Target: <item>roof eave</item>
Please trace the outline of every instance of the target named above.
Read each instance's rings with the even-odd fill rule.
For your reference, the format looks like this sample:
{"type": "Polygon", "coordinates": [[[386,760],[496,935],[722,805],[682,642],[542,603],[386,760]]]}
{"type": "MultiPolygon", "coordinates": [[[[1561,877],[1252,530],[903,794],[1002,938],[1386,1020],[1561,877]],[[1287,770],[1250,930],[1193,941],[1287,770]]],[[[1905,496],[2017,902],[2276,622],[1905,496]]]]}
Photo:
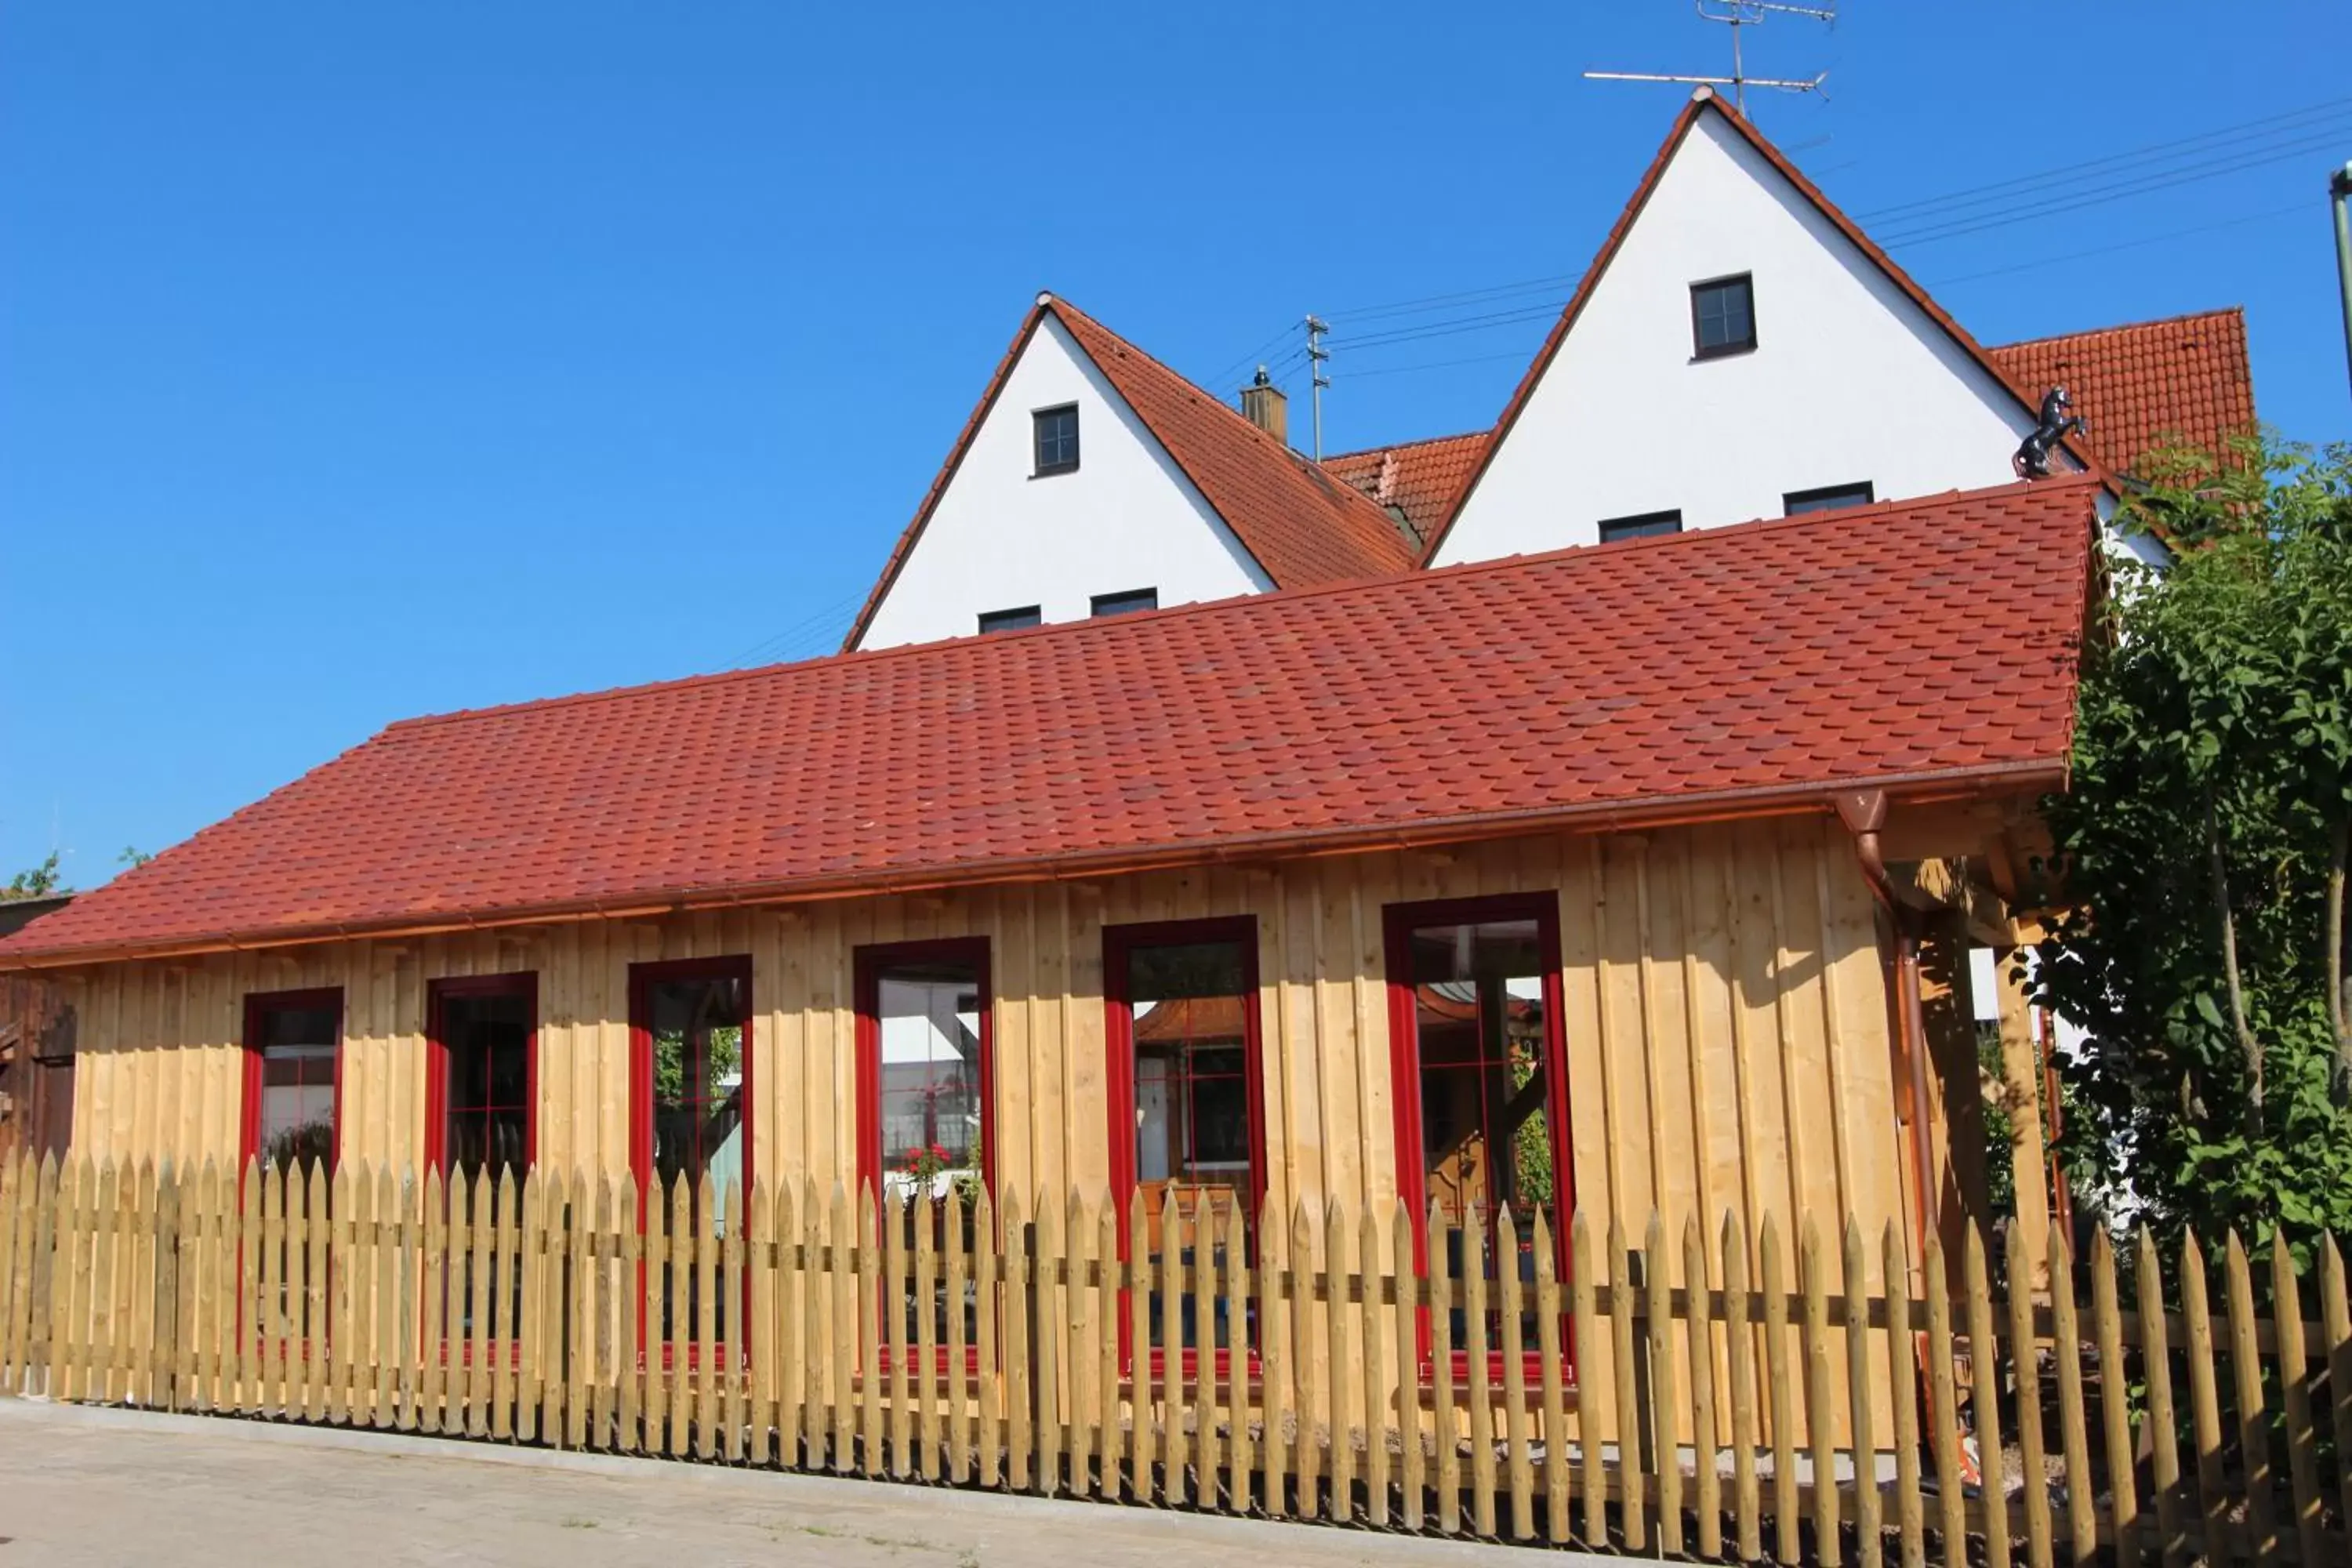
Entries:
{"type": "Polygon", "coordinates": [[[430,916],[418,914],[138,942],[87,944],[11,952],[0,942],[0,973],[182,958],[360,939],[394,939],[598,920],[655,918],[698,910],[782,904],[1017,882],[1073,879],[1207,865],[1414,847],[1554,830],[1606,833],[1832,809],[1835,795],[1860,788],[1881,790],[1907,804],[2063,790],[2068,772],[2063,754],[2019,762],[1740,788],[1318,829],[1234,836],[1149,847],[1020,857],[710,889],[651,889],[621,897],[430,916]]]}

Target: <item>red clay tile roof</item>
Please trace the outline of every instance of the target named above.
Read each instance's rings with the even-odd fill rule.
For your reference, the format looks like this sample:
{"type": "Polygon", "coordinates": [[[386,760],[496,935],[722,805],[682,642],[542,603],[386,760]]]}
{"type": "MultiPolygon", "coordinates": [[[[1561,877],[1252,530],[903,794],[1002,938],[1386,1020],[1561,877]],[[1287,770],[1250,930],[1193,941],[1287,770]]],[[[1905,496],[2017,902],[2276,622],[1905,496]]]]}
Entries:
{"type": "Polygon", "coordinates": [[[1384,508],[1394,506],[1402,511],[1419,541],[1431,537],[1451,510],[1451,506],[1486,447],[1492,432],[1484,430],[1326,457],[1322,467],[1384,508]]]}
{"type": "Polygon", "coordinates": [[[403,722],[0,943],[0,967],[268,941],[1053,875],[1785,806],[1841,788],[2045,788],[2060,779],[2074,713],[2074,645],[2087,597],[2095,483],[2047,481],[870,653],[403,722]]]}
{"type": "Polygon", "coordinates": [[[1058,319],[1277,587],[1291,589],[1412,570],[1417,552],[1386,512],[1352,487],[1333,479],[1228,405],[1060,299],[1043,295],[1029,313],[844,641],[844,650],[855,648],[912,550],[1025,345],[1048,312],[1058,319]]]}
{"type": "Polygon", "coordinates": [[[1990,350],[1990,356],[2021,394],[2037,402],[2053,385],[2064,384],[2091,426],[2083,441],[2111,471],[2132,472],[2147,451],[2178,441],[2217,452],[2228,437],[2252,433],[2256,427],[2251,370],[2242,310],[2231,308],[2009,344],[1990,350]]]}
{"type": "MultiPolygon", "coordinates": [[[[1448,514],[1420,553],[1423,563],[1431,562],[1462,509],[1580,314],[1677,151],[1704,113],[1714,112],[1737,132],[1960,348],[2021,399],[2029,414],[2038,414],[2039,392],[2030,399],[2011,383],[1990,353],[1741,114],[1707,88],[1701,87],[1680,113],[1512,396],[1448,514]]],[[[2093,466],[2086,447],[2070,438],[2064,448],[2087,467],[2093,466]]]]}

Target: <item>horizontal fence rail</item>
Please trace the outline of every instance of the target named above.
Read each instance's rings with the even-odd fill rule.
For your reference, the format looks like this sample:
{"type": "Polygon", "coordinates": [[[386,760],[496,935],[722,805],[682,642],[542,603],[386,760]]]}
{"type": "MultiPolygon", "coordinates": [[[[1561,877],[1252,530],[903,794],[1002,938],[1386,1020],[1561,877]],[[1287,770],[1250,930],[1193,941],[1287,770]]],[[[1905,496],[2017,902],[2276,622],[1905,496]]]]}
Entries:
{"type": "Polygon", "coordinates": [[[2211,1260],[2192,1238],[2168,1258],[2144,1232],[2120,1258],[2103,1234],[2079,1261],[2055,1233],[2045,1258],[1971,1233],[1955,1268],[1932,1239],[1916,1268],[1897,1230],[1776,1223],[1626,1234],[1575,1215],[1559,1239],[1549,1215],[1328,1207],[1247,1215],[1231,1201],[970,1194],[944,1179],[880,1195],[796,1181],[656,1187],[550,1169],[422,1179],[376,1167],[179,1171],[24,1158],[0,1163],[0,1394],[369,1427],[1726,1561],[1961,1563],[2352,1563],[2352,1331],[2342,1258],[2330,1240],[2302,1259],[2279,1237],[2252,1254],[2232,1233],[2211,1260]]]}

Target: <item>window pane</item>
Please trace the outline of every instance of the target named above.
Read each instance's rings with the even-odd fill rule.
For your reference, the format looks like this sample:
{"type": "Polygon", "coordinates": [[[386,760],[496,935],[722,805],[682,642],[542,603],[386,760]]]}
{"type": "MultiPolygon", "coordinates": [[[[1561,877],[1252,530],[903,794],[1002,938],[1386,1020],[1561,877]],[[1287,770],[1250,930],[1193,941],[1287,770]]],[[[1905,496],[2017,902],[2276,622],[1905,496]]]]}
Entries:
{"type": "Polygon", "coordinates": [[[445,996],[441,1003],[440,1025],[446,1064],[444,1155],[446,1171],[474,1176],[486,1172],[494,1179],[502,1169],[511,1169],[519,1179],[527,1172],[529,1053],[532,1026],[530,997],[525,993],[514,992],[493,994],[445,996]]]}
{"type": "Polygon", "coordinates": [[[982,1164],[982,1109],[980,1067],[981,994],[977,973],[969,963],[900,963],[884,966],[878,977],[877,1022],[879,1049],[881,1166],[886,1194],[898,1199],[914,1193],[942,1197],[956,1173],[977,1173],[982,1164]]]}
{"type": "MultiPolygon", "coordinates": [[[[744,1028],[748,1011],[748,986],[740,976],[656,980],[646,986],[647,1029],[651,1037],[653,1173],[666,1194],[680,1174],[696,1189],[706,1173],[722,1195],[729,1181],[741,1180],[744,1130],[742,1102],[744,1028]]],[[[724,1216],[709,1216],[714,1229],[724,1216]]]]}
{"type": "Polygon", "coordinates": [[[257,1020],[261,1055],[262,1089],[256,1152],[262,1160],[284,1167],[299,1163],[307,1168],[314,1160],[331,1169],[336,1160],[334,1075],[340,1011],[330,1007],[265,1007],[257,1020]]]}
{"type": "MultiPolygon", "coordinates": [[[[1186,1260],[1224,1264],[1221,1246],[1234,1213],[1254,1231],[1256,1181],[1250,1130],[1246,1011],[1255,1001],[1248,990],[1246,955],[1237,941],[1139,947],[1129,952],[1127,984],[1135,1066],[1135,1170],[1150,1230],[1140,1240],[1155,1256],[1162,1243],[1163,1205],[1173,1201],[1186,1260]]],[[[1196,1347],[1202,1339],[1190,1298],[1176,1304],[1177,1321],[1154,1324],[1155,1343],[1196,1347]]],[[[1213,1313],[1209,1343],[1230,1346],[1233,1337],[1221,1298],[1213,1313]]],[[[1244,1322],[1244,1343],[1253,1331],[1244,1322]]]]}
{"type": "Polygon", "coordinates": [[[1752,346],[1754,340],[1751,279],[1741,278],[1694,287],[1694,310],[1698,353],[1752,346]]]}
{"type": "MultiPolygon", "coordinates": [[[[1458,1226],[1475,1206],[1491,1244],[1499,1210],[1507,1204],[1518,1234],[1516,1256],[1489,1255],[1489,1270],[1511,1268],[1533,1289],[1532,1226],[1538,1209],[1559,1231],[1541,930],[1537,921],[1522,920],[1427,926],[1412,931],[1411,955],[1423,1114],[1423,1152],[1427,1191],[1451,1226],[1458,1226]]],[[[1458,1279],[1463,1263],[1459,1229],[1448,1229],[1449,1267],[1458,1279]]],[[[1500,1344],[1501,1319],[1490,1310],[1489,1344],[1500,1344]]],[[[1456,1310],[1454,1343],[1463,1344],[1467,1325],[1456,1310]]],[[[1531,1316],[1520,1325],[1531,1345],[1536,1326],[1531,1316]]]]}

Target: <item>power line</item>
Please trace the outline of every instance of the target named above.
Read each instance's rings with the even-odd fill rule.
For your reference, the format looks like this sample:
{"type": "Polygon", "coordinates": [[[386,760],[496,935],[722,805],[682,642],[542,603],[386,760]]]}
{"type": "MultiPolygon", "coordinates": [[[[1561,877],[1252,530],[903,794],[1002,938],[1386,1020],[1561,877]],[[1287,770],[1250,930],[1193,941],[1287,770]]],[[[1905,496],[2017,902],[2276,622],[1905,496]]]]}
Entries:
{"type": "Polygon", "coordinates": [[[2298,203],[2155,235],[1935,280],[1927,286],[1938,289],[1998,276],[2002,276],[2250,224],[2294,213],[2307,214],[2310,203],[2298,203]]]}
{"type": "Polygon", "coordinates": [[[2338,144],[2338,134],[2331,133],[2256,156],[2223,162],[2212,166],[2196,166],[2163,176],[2147,176],[2110,189],[2065,195],[2000,216],[1945,225],[1933,225],[1885,237],[1880,244],[1890,249],[1938,242],[2038,218],[2068,215],[2137,196],[2222,177],[2309,155],[2338,144]]]}
{"type": "Polygon", "coordinates": [[[1941,195],[1916,199],[1855,215],[1858,221],[1872,223],[1926,208],[1947,210],[1957,205],[1974,205],[2050,183],[2077,180],[2089,172],[2147,161],[2159,162],[2202,143],[2254,139],[2276,133],[2288,122],[2318,115],[2333,119],[2352,111],[2352,98],[2340,98],[2228,127],[2089,160],[2078,161],[2062,168],[1966,188],[1941,195]]]}
{"type": "Polygon", "coordinates": [[[1491,363],[1507,360],[1524,363],[1529,356],[1523,349],[1495,353],[1471,356],[1432,362],[1420,362],[1401,365],[1381,366],[1351,373],[1350,379],[1354,380],[1491,363]]]}
{"type": "Polygon", "coordinates": [[[726,668],[740,668],[758,658],[768,657],[791,639],[803,638],[830,623],[844,623],[853,617],[856,607],[862,605],[866,595],[861,590],[819,610],[751,646],[729,660],[726,668]]]}

